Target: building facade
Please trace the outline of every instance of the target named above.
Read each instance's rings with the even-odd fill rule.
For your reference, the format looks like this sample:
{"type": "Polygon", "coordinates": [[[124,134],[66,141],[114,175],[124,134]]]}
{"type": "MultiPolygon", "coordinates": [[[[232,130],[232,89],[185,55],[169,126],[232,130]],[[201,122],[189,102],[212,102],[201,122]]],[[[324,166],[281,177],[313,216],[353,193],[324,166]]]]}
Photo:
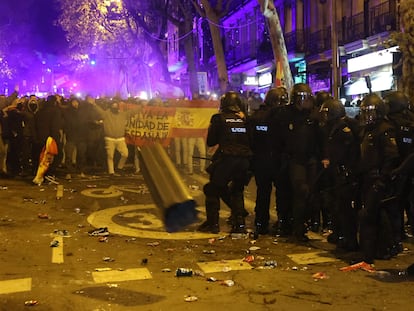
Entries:
{"type": "MultiPolygon", "coordinates": [[[[398,0],[349,0],[336,2],[336,14],[332,18],[332,0],[274,0],[284,34],[292,74],[295,82],[308,82],[314,91],[325,90],[332,92],[332,47],[337,41],[340,96],[350,102],[371,91],[376,92],[386,91],[395,88],[396,73],[393,66],[400,55],[396,47],[386,47],[391,32],[399,30],[398,19],[398,0]],[[335,40],[332,39],[332,25],[335,20],[335,40]]],[[[275,62],[265,20],[262,14],[257,0],[236,0],[232,10],[222,20],[221,28],[229,77],[230,88],[242,90],[254,90],[263,94],[272,86],[275,79],[275,62]]],[[[209,69],[210,82],[214,88],[215,69],[213,61],[209,69]]],[[[207,46],[202,41],[200,47],[207,46]]]]}

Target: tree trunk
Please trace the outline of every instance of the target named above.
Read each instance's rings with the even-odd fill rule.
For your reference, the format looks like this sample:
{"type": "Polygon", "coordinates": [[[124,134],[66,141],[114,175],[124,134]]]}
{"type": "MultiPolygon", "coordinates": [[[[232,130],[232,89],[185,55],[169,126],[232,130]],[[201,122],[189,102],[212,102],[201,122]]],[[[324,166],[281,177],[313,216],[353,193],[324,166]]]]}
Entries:
{"type": "Polygon", "coordinates": [[[277,68],[277,62],[280,62],[283,73],[283,83],[285,87],[289,90],[293,87],[293,80],[292,75],[289,64],[286,46],[285,44],[283,32],[277,12],[273,2],[273,0],[257,0],[261,7],[261,11],[266,18],[271,42],[274,56],[275,60],[275,65],[277,68]]]}
{"type": "Polygon", "coordinates": [[[412,17],[414,13],[414,0],[406,0],[400,2],[400,11],[401,17],[400,22],[401,28],[401,32],[398,38],[397,42],[399,46],[402,53],[403,62],[402,65],[402,90],[410,99],[412,103],[414,100],[414,87],[413,89],[414,81],[414,25],[412,22],[412,17]]]}
{"type": "MultiPolygon", "coordinates": [[[[185,53],[187,62],[189,79],[189,83],[191,95],[198,94],[199,92],[196,68],[195,60],[194,45],[195,44],[193,36],[194,35],[190,35],[185,38],[184,45],[185,53]]],[[[193,30],[192,16],[190,14],[189,16],[185,15],[184,28],[184,32],[187,33],[193,30]]]]}
{"type": "Polygon", "coordinates": [[[220,30],[218,26],[219,24],[220,18],[216,12],[212,8],[208,0],[201,0],[203,6],[205,10],[206,16],[209,21],[209,26],[211,34],[216,61],[220,91],[223,93],[227,91],[228,85],[228,73],[225,58],[222,40],[220,30]]]}

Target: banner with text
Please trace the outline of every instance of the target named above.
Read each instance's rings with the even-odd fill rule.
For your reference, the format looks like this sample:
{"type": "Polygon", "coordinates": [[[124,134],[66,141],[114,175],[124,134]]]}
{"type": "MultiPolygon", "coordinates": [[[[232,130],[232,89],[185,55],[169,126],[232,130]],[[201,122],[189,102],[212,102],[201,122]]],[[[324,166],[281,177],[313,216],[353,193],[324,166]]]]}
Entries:
{"type": "Polygon", "coordinates": [[[197,100],[172,100],[167,103],[167,106],[143,106],[141,110],[132,116],[129,121],[126,128],[126,143],[138,146],[142,146],[157,142],[164,146],[168,146],[172,137],[204,137],[206,136],[211,116],[218,112],[219,103],[217,101],[197,100]]]}

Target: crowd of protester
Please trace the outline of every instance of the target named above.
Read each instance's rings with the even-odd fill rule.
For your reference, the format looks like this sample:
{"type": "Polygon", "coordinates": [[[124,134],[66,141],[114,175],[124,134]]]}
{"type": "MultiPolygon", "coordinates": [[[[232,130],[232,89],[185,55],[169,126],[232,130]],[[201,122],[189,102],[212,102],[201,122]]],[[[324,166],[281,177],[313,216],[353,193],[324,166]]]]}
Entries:
{"type": "MultiPolygon", "coordinates": [[[[402,242],[407,236],[404,223],[406,219],[414,234],[414,200],[412,162],[414,147],[414,113],[407,97],[402,92],[392,92],[383,98],[375,94],[369,94],[361,100],[359,114],[355,117],[348,116],[342,103],[325,92],[313,93],[309,85],[301,83],[294,86],[289,95],[283,87],[270,89],[263,101],[256,93],[246,98],[235,92],[226,93],[221,99],[219,114],[212,116],[207,137],[172,139],[170,154],[179,168],[189,174],[193,174],[193,163],[198,154],[200,173],[208,172],[211,181],[205,186],[207,220],[199,227],[198,231],[219,233],[220,199],[232,209],[232,233],[246,233],[244,218],[249,214],[244,208],[243,187],[251,171],[257,187],[254,223],[256,235],[273,234],[293,237],[296,242],[307,242],[307,231],[329,232],[328,241],[345,251],[361,250],[367,263],[372,263],[377,258],[390,258],[403,250],[402,242]],[[271,227],[269,211],[272,187],[276,189],[277,222],[271,227]],[[211,166],[206,167],[206,160],[211,154],[205,146],[216,149],[211,166]]],[[[127,120],[145,105],[165,105],[160,99],[149,100],[87,97],[82,99],[73,96],[66,98],[56,94],[41,99],[33,95],[23,97],[15,93],[9,96],[0,96],[0,178],[34,177],[38,168],[40,155],[48,137],[52,137],[58,145],[58,152],[47,172],[49,176],[69,179],[103,172],[112,176],[126,174],[125,165],[129,159],[132,165],[132,173],[138,174],[140,169],[136,148],[125,143],[125,131],[127,120]],[[122,102],[132,103],[134,107],[122,112],[120,106],[122,102]]]]}
{"type": "Polygon", "coordinates": [[[138,99],[104,98],[96,99],[88,95],[83,99],[73,96],[66,98],[60,95],[50,95],[45,98],[40,98],[34,95],[26,96],[19,96],[16,92],[8,96],[0,96],[0,178],[23,178],[35,176],[38,167],[40,155],[48,137],[52,137],[58,145],[58,154],[46,173],[52,178],[63,178],[70,179],[76,177],[83,178],[90,174],[103,173],[118,175],[126,173],[125,162],[132,163],[131,173],[139,173],[139,164],[136,158],[134,146],[124,145],[121,149],[113,144],[109,153],[113,155],[108,158],[108,151],[111,132],[115,130],[115,138],[123,141],[127,115],[119,110],[119,103],[124,102],[132,103],[139,107],[147,104],[154,105],[159,105],[164,102],[155,99],[148,101],[138,99]],[[120,157],[114,150],[120,151],[121,163],[114,169],[109,162],[120,157]],[[123,116],[121,120],[113,120],[119,113],[123,116]]]}

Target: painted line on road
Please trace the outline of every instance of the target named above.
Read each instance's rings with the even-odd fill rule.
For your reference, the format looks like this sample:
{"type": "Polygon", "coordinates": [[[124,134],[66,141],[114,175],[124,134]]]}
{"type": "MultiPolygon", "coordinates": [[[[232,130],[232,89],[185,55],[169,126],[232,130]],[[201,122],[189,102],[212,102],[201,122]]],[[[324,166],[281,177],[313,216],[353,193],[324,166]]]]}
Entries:
{"type": "Polygon", "coordinates": [[[30,291],[31,289],[32,282],[32,278],[23,278],[21,279],[16,279],[10,280],[0,281],[0,294],[8,294],[12,293],[30,291]]]}
{"type": "Polygon", "coordinates": [[[56,247],[52,247],[52,263],[56,263],[60,264],[64,262],[63,251],[63,237],[61,236],[57,236],[53,238],[55,239],[53,240],[58,241],[58,245],[56,247]]]}
{"type": "Polygon", "coordinates": [[[237,260],[223,260],[219,261],[203,262],[198,262],[197,264],[204,273],[226,272],[238,270],[249,270],[253,268],[250,264],[239,259],[235,259],[237,260]]]}
{"type": "MultiPolygon", "coordinates": [[[[186,231],[170,233],[165,231],[163,223],[157,216],[160,213],[154,204],[142,204],[138,205],[125,205],[106,209],[95,212],[88,216],[87,221],[93,226],[97,228],[107,226],[109,233],[142,238],[159,239],[176,239],[180,240],[195,239],[206,239],[221,236],[218,234],[202,233],[194,231],[186,231]]],[[[222,214],[229,216],[229,212],[223,212],[222,214]]]]}
{"type": "Polygon", "coordinates": [[[125,281],[138,280],[151,279],[152,277],[150,271],[146,268],[138,268],[134,269],[118,270],[100,271],[92,272],[92,276],[95,283],[103,283],[116,282],[125,281]]]}
{"type": "Polygon", "coordinates": [[[290,259],[298,264],[304,265],[321,263],[334,262],[339,260],[338,258],[334,257],[335,256],[330,253],[325,251],[318,251],[314,252],[311,252],[295,254],[289,254],[287,255],[290,259]]]}

